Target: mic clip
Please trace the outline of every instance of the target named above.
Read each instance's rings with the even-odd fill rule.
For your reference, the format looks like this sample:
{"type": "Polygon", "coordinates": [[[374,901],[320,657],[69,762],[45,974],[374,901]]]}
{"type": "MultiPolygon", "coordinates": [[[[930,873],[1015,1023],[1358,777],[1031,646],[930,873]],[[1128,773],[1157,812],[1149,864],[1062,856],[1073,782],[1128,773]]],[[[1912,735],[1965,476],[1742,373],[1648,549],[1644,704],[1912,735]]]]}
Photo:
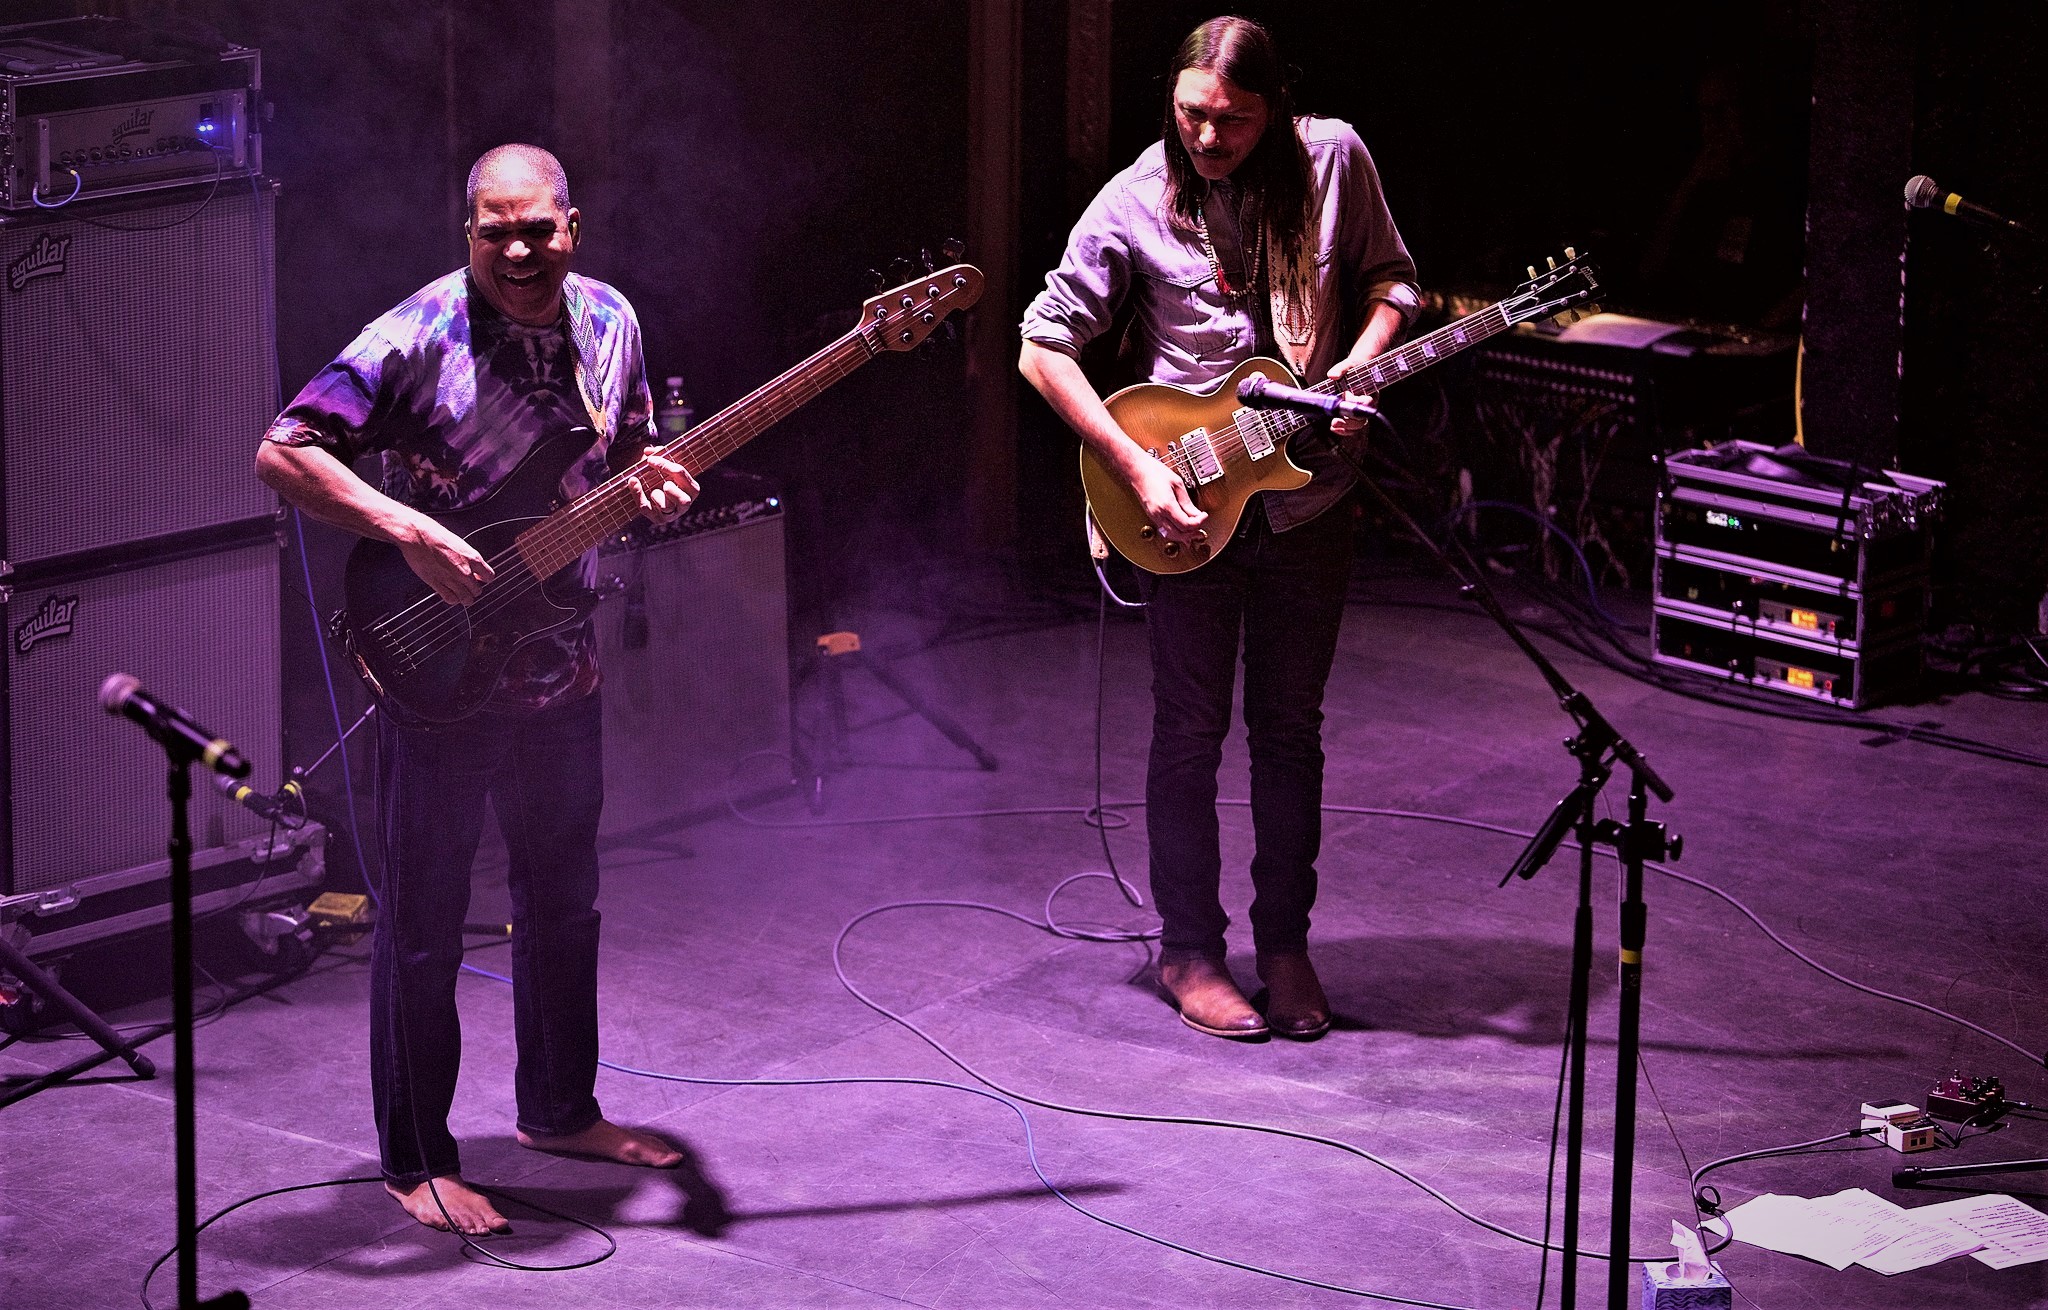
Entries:
{"type": "Polygon", "coordinates": [[[1237,399],[1254,408],[1281,409],[1321,415],[1328,418],[1343,418],[1366,422],[1377,414],[1376,406],[1369,400],[1340,393],[1328,393],[1281,384],[1263,375],[1256,374],[1241,381],[1237,389],[1237,399]]]}

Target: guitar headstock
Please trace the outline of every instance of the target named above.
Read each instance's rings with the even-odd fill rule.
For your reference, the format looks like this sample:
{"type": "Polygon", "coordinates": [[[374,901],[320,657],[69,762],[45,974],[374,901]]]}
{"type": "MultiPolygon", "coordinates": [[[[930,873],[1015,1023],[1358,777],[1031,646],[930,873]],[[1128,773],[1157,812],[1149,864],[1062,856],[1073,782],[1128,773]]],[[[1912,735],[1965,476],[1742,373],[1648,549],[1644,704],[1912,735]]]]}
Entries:
{"type": "Polygon", "coordinates": [[[962,263],[930,271],[926,276],[911,279],[864,302],[863,319],[859,330],[873,350],[912,351],[953,312],[972,306],[981,296],[984,283],[983,273],[972,265],[962,263]]]}
{"type": "Polygon", "coordinates": [[[1567,246],[1564,251],[1566,262],[1562,264],[1550,258],[1546,269],[1529,268],[1529,278],[1518,286],[1513,294],[1500,302],[1510,324],[1548,317],[1592,299],[1600,287],[1590,258],[1567,246]]]}

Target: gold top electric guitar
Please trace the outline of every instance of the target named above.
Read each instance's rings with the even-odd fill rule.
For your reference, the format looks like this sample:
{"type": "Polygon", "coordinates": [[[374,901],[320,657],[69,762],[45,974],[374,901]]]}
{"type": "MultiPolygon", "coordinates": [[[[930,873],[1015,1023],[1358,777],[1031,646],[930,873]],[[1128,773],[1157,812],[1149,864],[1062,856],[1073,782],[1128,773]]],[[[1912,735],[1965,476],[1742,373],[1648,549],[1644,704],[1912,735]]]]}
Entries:
{"type": "MultiPolygon", "coordinates": [[[[1157,575],[1187,572],[1207,563],[1235,531],[1250,497],[1260,491],[1294,489],[1309,483],[1311,475],[1287,457],[1286,441],[1314,420],[1291,412],[1247,408],[1238,401],[1238,384],[1255,374],[1292,387],[1297,381],[1284,363],[1264,357],[1248,360],[1205,391],[1158,383],[1135,385],[1114,393],[1105,403],[1114,421],[1139,445],[1181,477],[1195,506],[1208,514],[1203,537],[1187,544],[1160,537],[1129,485],[1088,446],[1081,450],[1081,473],[1089,512],[1103,535],[1132,563],[1157,575]]],[[[1372,393],[1520,323],[1550,316],[1590,299],[1599,287],[1589,260],[1567,248],[1567,261],[1531,275],[1511,296],[1374,359],[1340,378],[1324,380],[1306,389],[1321,394],[1372,393]]]]}

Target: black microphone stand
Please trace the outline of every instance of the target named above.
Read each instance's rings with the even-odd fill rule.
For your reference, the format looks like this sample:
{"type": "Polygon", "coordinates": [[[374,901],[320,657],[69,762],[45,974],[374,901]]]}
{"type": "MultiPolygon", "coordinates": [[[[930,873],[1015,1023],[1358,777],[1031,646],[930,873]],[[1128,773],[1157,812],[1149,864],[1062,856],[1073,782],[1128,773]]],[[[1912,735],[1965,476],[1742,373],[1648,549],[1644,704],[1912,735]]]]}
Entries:
{"type": "Polygon", "coordinates": [[[171,829],[168,843],[172,948],[178,1301],[181,1310],[213,1305],[228,1310],[246,1310],[250,1303],[247,1295],[235,1289],[203,1302],[198,1299],[197,1274],[196,1136],[194,1071],[191,888],[191,841],[188,810],[192,791],[190,767],[199,757],[199,747],[178,735],[151,731],[151,736],[164,748],[167,758],[167,794],[171,809],[171,829]]]}
{"type": "MultiPolygon", "coordinates": [[[[1591,887],[1595,845],[1605,843],[1617,850],[1623,870],[1623,893],[1619,909],[1619,1028],[1617,1041],[1615,1135],[1607,1305],[1612,1310],[1628,1310],[1629,1239],[1642,969],[1647,914],[1641,891],[1644,862],[1678,858],[1683,842],[1647,817],[1648,795],[1670,803],[1675,793],[1634,746],[1554,666],[1509,617],[1461,540],[1451,537],[1463,569],[1386,492],[1339,437],[1331,447],[1381,505],[1403,523],[1458,583],[1460,593],[1476,601],[1537,669],[1579,730],[1563,744],[1580,763],[1579,782],[1560,802],[1502,880],[1533,877],[1548,861],[1568,831],[1577,831],[1580,871],[1574,926],[1567,1041],[1569,1068],[1566,1174],[1559,1303],[1568,1310],[1575,1307],[1584,1127],[1585,1066],[1593,934],[1591,887]],[[1593,801],[1619,762],[1631,773],[1627,822],[1595,821],[1593,801]]],[[[1344,416],[1383,419],[1374,408],[1355,403],[1339,412],[1344,416]]]]}

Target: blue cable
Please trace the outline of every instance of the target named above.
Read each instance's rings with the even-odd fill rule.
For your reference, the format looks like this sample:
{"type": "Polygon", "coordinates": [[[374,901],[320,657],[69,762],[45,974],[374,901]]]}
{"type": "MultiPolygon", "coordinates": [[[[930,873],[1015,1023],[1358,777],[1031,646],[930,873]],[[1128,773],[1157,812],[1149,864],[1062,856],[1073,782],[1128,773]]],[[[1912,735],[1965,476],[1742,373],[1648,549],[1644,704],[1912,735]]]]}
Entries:
{"type": "Polygon", "coordinates": [[[1622,620],[1608,612],[1600,603],[1597,585],[1588,561],[1579,544],[1553,520],[1517,503],[1491,500],[1467,501],[1447,516],[1447,522],[1468,515],[1470,511],[1481,509],[1501,509],[1513,512],[1527,518],[1559,536],[1578,563],[1586,584],[1589,601],[1596,613],[1616,627],[1627,627],[1622,620]]]}

